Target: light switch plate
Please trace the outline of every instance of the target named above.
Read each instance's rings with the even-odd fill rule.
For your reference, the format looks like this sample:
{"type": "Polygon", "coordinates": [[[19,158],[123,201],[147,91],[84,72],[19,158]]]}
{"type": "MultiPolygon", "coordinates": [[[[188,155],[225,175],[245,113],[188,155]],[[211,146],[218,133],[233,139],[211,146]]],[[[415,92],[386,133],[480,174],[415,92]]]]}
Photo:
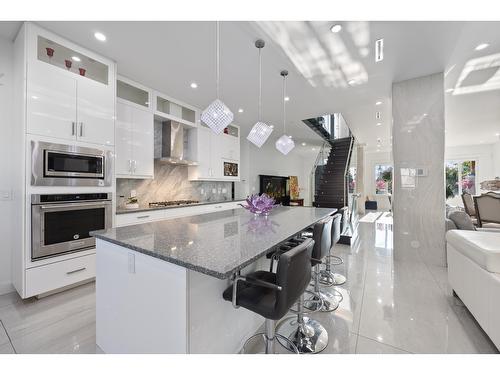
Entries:
{"type": "Polygon", "coordinates": [[[12,200],[12,191],[10,190],[0,190],[0,201],[8,201],[12,200]]]}

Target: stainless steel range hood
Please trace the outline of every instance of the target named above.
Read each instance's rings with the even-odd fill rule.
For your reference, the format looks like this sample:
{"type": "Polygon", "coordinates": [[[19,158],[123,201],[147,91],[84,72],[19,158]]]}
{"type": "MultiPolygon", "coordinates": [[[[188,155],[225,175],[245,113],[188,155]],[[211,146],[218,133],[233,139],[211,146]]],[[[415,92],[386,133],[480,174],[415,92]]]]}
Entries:
{"type": "Polygon", "coordinates": [[[197,165],[197,163],[193,161],[185,159],[184,140],[184,128],[182,124],[174,121],[162,121],[161,146],[161,154],[160,161],[171,164],[192,165],[197,165]]]}

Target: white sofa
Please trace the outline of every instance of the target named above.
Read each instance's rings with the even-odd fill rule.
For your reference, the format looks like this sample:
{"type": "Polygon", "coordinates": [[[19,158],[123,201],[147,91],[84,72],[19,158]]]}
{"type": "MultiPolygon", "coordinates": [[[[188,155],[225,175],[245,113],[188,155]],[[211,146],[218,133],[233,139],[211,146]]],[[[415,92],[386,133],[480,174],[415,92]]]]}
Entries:
{"type": "Polygon", "coordinates": [[[500,348],[500,232],[479,231],[449,230],[446,235],[447,245],[448,277],[451,287],[475,318],[499,350],[500,348]]]}

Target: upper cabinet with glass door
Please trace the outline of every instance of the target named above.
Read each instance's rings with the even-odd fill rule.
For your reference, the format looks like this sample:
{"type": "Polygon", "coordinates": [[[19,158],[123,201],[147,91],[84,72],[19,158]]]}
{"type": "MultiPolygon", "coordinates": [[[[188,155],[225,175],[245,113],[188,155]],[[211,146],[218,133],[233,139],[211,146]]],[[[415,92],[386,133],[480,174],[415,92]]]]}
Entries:
{"type": "Polygon", "coordinates": [[[116,86],[116,93],[117,101],[122,102],[126,104],[134,106],[144,110],[152,110],[151,98],[152,94],[151,90],[146,87],[136,83],[122,76],[118,76],[116,86]]]}
{"type": "Polygon", "coordinates": [[[35,25],[31,23],[25,23],[21,32],[25,46],[27,92],[26,125],[28,134],[41,135],[53,138],[71,140],[102,145],[114,145],[115,97],[115,63],[35,25]]]}
{"type": "Polygon", "coordinates": [[[154,93],[155,117],[161,119],[170,120],[181,123],[187,126],[193,127],[197,127],[198,113],[196,108],[180,102],[161,93],[157,92],[154,93]]]}

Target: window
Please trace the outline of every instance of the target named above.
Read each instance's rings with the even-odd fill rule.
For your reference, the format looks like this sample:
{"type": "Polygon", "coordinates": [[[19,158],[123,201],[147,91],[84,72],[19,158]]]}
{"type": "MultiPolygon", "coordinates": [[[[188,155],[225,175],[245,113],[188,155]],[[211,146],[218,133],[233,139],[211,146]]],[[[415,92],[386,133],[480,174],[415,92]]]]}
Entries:
{"type": "Polygon", "coordinates": [[[477,162],[473,160],[467,161],[447,161],[445,166],[446,184],[446,198],[451,199],[458,196],[465,192],[474,195],[476,194],[476,174],[477,162]]]}
{"type": "Polygon", "coordinates": [[[355,192],[356,188],[356,178],[357,168],[355,167],[350,167],[349,170],[348,180],[349,192],[351,194],[355,192]]]}
{"type": "Polygon", "coordinates": [[[393,166],[385,164],[375,165],[375,185],[376,189],[375,190],[376,194],[392,194],[392,184],[393,166]]]}

